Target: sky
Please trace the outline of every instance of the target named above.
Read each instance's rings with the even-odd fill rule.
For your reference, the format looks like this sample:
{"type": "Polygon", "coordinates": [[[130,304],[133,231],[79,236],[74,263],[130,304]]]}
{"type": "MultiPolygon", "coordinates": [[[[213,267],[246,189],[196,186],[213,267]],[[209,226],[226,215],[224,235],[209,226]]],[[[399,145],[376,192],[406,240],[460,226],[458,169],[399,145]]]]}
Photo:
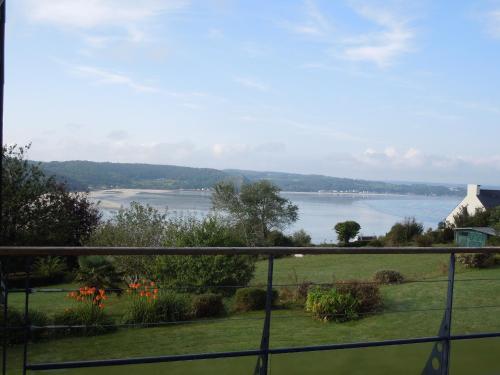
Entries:
{"type": "Polygon", "coordinates": [[[500,184],[500,1],[448,0],[436,1],[310,0],[7,0],[5,112],[4,142],[11,144],[32,144],[29,157],[36,160],[82,160],[168,164],[201,167],[281,171],[379,180],[460,183],[500,184]]]}

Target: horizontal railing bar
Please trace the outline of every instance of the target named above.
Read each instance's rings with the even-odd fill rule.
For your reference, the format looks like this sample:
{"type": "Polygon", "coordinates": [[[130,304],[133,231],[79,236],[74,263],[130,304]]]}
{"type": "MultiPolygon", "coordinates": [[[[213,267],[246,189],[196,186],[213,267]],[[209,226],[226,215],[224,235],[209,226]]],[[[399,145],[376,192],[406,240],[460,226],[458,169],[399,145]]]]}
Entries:
{"type": "Polygon", "coordinates": [[[441,254],[464,253],[500,253],[500,247],[461,248],[457,247],[440,248],[430,247],[363,247],[359,248],[339,247],[19,247],[5,246],[0,248],[0,256],[34,256],[55,255],[64,256],[87,255],[205,255],[273,255],[277,256],[299,254],[315,255],[326,254],[366,255],[373,254],[441,254]]]}
{"type": "MultiPolygon", "coordinates": [[[[263,354],[262,350],[247,350],[245,351],[195,354],[149,357],[140,357],[136,358],[65,362],[28,364],[26,369],[34,371],[97,367],[118,366],[123,365],[146,364],[211,359],[256,356],[263,354]]],[[[434,336],[428,337],[365,342],[355,343],[347,343],[323,345],[298,347],[269,349],[269,354],[284,354],[336,350],[394,346],[401,345],[408,345],[438,342],[448,339],[447,337],[434,336]]],[[[453,341],[500,337],[500,332],[494,332],[490,333],[484,333],[457,335],[450,336],[450,340],[453,341]]]]}
{"type": "Polygon", "coordinates": [[[35,371],[82,368],[97,367],[103,367],[127,365],[147,364],[173,362],[213,359],[241,357],[256,356],[263,354],[263,351],[259,350],[246,350],[248,351],[225,352],[217,353],[195,354],[165,356],[149,357],[143,357],[124,359],[117,359],[99,360],[49,363],[27,364],[27,370],[35,371]]]}

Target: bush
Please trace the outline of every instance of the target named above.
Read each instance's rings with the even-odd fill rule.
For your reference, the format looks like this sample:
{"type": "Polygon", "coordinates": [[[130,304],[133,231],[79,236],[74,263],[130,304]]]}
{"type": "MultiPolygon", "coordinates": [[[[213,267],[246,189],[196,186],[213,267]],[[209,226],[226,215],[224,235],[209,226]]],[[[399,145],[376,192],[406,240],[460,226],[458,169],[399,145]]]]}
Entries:
{"type": "Polygon", "coordinates": [[[191,301],[189,295],[185,294],[177,293],[170,291],[166,291],[161,293],[156,303],[156,308],[158,316],[159,321],[167,322],[182,321],[187,320],[191,318],[191,301]]]}
{"type": "Polygon", "coordinates": [[[404,277],[400,272],[393,270],[379,270],[381,271],[377,271],[373,277],[373,280],[378,283],[383,284],[399,284],[404,282],[404,277]]]}
{"type": "Polygon", "coordinates": [[[417,246],[422,247],[431,247],[433,244],[434,240],[432,234],[428,232],[424,234],[416,236],[415,239],[417,246]]]}
{"type": "MultiPolygon", "coordinates": [[[[266,301],[267,293],[265,289],[255,288],[244,288],[236,290],[235,301],[235,306],[237,311],[247,311],[260,310],[265,309],[266,305],[266,301]]],[[[272,301],[274,305],[278,298],[278,294],[276,290],[273,290],[272,301]]]]}
{"type": "Polygon", "coordinates": [[[112,289],[119,290],[121,285],[121,276],[114,266],[113,258],[104,256],[93,255],[91,256],[80,256],[78,259],[79,270],[78,268],[76,279],[77,281],[86,285],[100,289],[112,289]]]}
{"type": "Polygon", "coordinates": [[[190,307],[190,300],[189,296],[185,294],[181,294],[169,291],[159,293],[159,297],[154,299],[150,298],[144,298],[141,296],[133,296],[130,304],[124,318],[125,324],[149,324],[161,322],[170,322],[187,320],[191,318],[190,307]]]}
{"type": "Polygon", "coordinates": [[[83,326],[81,327],[73,327],[61,328],[54,331],[55,336],[92,336],[99,335],[115,331],[116,329],[114,320],[106,313],[102,309],[95,305],[87,303],[83,303],[75,307],[64,310],[62,313],[59,313],[54,316],[54,324],[64,326],[83,326]]]}
{"type": "Polygon", "coordinates": [[[184,289],[189,288],[188,291],[196,293],[202,293],[206,292],[219,293],[225,295],[233,294],[235,289],[226,286],[242,286],[247,284],[252,279],[255,267],[255,260],[253,257],[244,255],[216,255],[214,256],[168,256],[159,258],[158,269],[158,279],[169,288],[178,289],[184,289]]]}
{"type": "Polygon", "coordinates": [[[340,281],[335,284],[335,287],[338,292],[345,295],[350,295],[356,299],[358,303],[356,312],[361,313],[368,313],[377,311],[382,305],[382,298],[379,287],[377,284],[355,280],[349,280],[345,281],[340,281]]]}
{"type": "Polygon", "coordinates": [[[456,258],[458,262],[462,264],[467,268],[484,268],[492,266],[495,264],[495,254],[488,254],[476,253],[474,254],[458,254],[456,258]]]}
{"type": "MultiPolygon", "coordinates": [[[[22,313],[16,309],[9,308],[7,318],[7,325],[14,328],[8,330],[7,335],[7,344],[18,344],[24,342],[25,334],[24,323],[24,313],[22,313]]],[[[47,336],[47,329],[43,328],[49,324],[49,320],[46,314],[36,310],[29,310],[28,316],[29,316],[30,325],[40,327],[30,332],[30,340],[37,341],[47,336]]],[[[4,323],[3,308],[0,314],[0,326],[3,326],[4,323]]]]}
{"type": "Polygon", "coordinates": [[[357,319],[359,315],[358,316],[359,303],[353,295],[340,293],[337,289],[314,288],[309,291],[306,302],[306,311],[311,312],[316,319],[327,321],[344,322],[357,319]]]}
{"type": "Polygon", "coordinates": [[[207,294],[198,295],[193,298],[192,303],[192,316],[196,318],[216,317],[225,314],[225,308],[222,296],[218,294],[207,293],[207,294]]]}
{"type": "Polygon", "coordinates": [[[423,224],[416,222],[416,218],[405,218],[403,222],[396,223],[386,235],[386,240],[389,245],[393,246],[397,246],[404,245],[414,240],[418,236],[423,234],[424,229],[423,224]]]}
{"type": "Polygon", "coordinates": [[[382,237],[380,238],[376,238],[369,241],[368,244],[369,247],[384,247],[384,238],[382,237]]]}
{"type": "Polygon", "coordinates": [[[33,276],[42,278],[53,279],[57,280],[64,276],[67,267],[65,262],[63,258],[55,256],[49,256],[45,257],[38,257],[33,265],[33,276]]]}

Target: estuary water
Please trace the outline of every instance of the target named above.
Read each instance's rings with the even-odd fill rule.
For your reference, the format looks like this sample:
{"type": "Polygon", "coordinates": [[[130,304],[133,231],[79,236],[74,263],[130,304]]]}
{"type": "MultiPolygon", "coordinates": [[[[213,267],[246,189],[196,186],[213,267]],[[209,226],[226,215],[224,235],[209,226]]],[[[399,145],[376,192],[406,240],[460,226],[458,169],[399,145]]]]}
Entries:
{"type": "MultiPolygon", "coordinates": [[[[342,194],[283,192],[282,196],[294,202],[299,208],[299,221],[286,231],[291,232],[300,229],[305,229],[311,236],[314,243],[331,242],[336,242],[336,235],[332,227],[338,222],[348,220],[354,220],[361,224],[361,234],[366,235],[384,235],[394,223],[408,217],[414,217],[426,227],[436,227],[452,210],[461,201],[461,197],[437,197],[415,196],[342,194]]],[[[204,216],[211,212],[210,192],[206,191],[174,190],[151,190],[117,189],[109,190],[91,191],[90,198],[94,201],[98,202],[105,218],[110,217],[121,207],[128,207],[130,203],[134,201],[144,204],[148,204],[171,215],[187,215],[204,216]]]]}

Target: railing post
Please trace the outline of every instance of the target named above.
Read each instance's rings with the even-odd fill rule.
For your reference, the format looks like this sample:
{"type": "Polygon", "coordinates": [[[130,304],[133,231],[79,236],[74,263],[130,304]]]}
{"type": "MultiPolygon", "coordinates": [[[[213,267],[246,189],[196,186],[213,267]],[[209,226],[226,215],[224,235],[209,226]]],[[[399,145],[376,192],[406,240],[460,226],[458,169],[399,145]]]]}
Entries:
{"type": "Polygon", "coordinates": [[[30,285],[31,260],[29,257],[26,259],[25,280],[25,298],[24,321],[24,337],[23,360],[23,375],[26,375],[27,371],[28,359],[28,345],[30,337],[31,330],[31,326],[29,314],[29,296],[31,292],[30,285]]]}
{"type": "Polygon", "coordinates": [[[451,342],[451,330],[452,320],[453,302],[454,292],[455,270],[455,265],[456,261],[454,253],[451,253],[450,257],[448,273],[448,285],[445,318],[442,335],[444,336],[442,356],[442,366],[441,368],[442,370],[441,375],[448,375],[449,373],[450,362],[451,342]]]}
{"type": "Polygon", "coordinates": [[[9,330],[8,321],[8,293],[9,295],[7,280],[7,268],[5,265],[5,261],[0,263],[0,293],[2,308],[3,317],[2,332],[2,375],[7,375],[7,358],[8,336],[8,328],[9,330]]]}
{"type": "Polygon", "coordinates": [[[265,316],[262,336],[260,349],[263,353],[259,357],[254,373],[256,375],[267,375],[268,373],[269,354],[270,338],[270,331],[271,317],[273,301],[273,275],[274,259],[274,255],[270,254],[268,261],[268,273],[267,284],[266,297],[265,316]]]}

